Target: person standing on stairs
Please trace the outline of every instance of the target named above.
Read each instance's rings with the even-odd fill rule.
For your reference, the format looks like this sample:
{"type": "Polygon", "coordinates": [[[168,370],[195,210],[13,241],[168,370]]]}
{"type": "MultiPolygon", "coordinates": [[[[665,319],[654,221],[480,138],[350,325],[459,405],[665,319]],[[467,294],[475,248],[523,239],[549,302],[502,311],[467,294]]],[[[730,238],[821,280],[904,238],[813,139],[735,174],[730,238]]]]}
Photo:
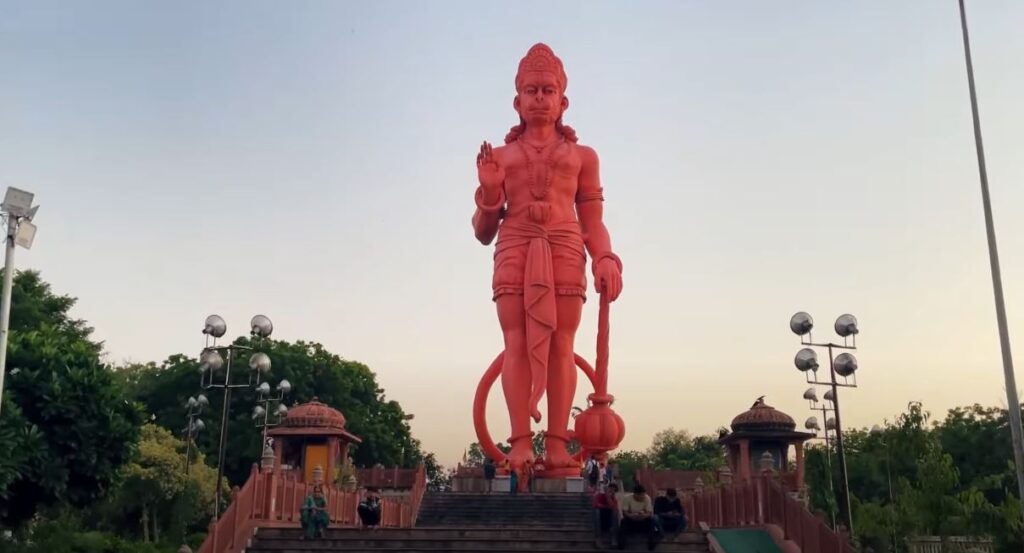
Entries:
{"type": "Polygon", "coordinates": [[[600,466],[595,455],[591,455],[585,466],[585,472],[590,491],[593,492],[597,490],[600,477],[600,466]]]}
{"type": "Polygon", "coordinates": [[[490,494],[493,490],[493,483],[496,476],[496,466],[493,460],[488,457],[484,460],[483,471],[484,477],[486,484],[486,493],[490,494]]]}

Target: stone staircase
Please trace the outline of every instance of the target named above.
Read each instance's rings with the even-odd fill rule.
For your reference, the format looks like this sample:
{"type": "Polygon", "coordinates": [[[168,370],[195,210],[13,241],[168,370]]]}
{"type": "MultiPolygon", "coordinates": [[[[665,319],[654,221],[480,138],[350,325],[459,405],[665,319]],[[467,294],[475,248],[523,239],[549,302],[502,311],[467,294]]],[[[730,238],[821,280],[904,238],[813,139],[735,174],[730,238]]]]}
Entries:
{"type": "MultiPolygon", "coordinates": [[[[572,494],[528,495],[443,493],[425,495],[416,528],[367,530],[347,528],[329,529],[324,539],[303,542],[299,529],[260,529],[247,553],[405,552],[416,552],[559,553],[596,551],[589,498],[572,494]]],[[[661,542],[655,550],[666,553],[708,553],[706,538],[699,532],[686,532],[675,542],[661,542]]],[[[646,550],[643,538],[634,537],[627,550],[646,550]]]]}

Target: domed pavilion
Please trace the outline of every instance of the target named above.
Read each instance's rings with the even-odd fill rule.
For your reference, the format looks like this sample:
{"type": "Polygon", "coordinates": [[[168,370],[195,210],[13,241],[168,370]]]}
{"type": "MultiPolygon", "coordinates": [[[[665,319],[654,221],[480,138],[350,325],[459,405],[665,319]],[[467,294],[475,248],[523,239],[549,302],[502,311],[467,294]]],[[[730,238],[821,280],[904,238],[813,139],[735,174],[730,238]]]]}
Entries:
{"type": "Polygon", "coordinates": [[[291,408],[280,424],[268,432],[268,436],[274,438],[274,446],[275,465],[286,473],[292,473],[294,477],[308,483],[315,482],[314,472],[317,467],[321,468],[324,480],[333,481],[334,470],[348,459],[349,444],[359,444],[362,440],[345,429],[346,419],[341,412],[323,403],[315,397],[311,401],[291,408]]]}
{"type": "Polygon", "coordinates": [[[783,480],[798,490],[804,486],[804,442],[814,437],[814,434],[796,431],[796,422],[789,415],[766,404],[762,396],[746,411],[736,416],[731,423],[732,432],[722,436],[718,442],[726,448],[729,467],[733,474],[742,481],[749,481],[754,474],[769,467],[783,475],[783,480]],[[789,467],[789,445],[794,447],[796,466],[794,475],[789,467]]]}

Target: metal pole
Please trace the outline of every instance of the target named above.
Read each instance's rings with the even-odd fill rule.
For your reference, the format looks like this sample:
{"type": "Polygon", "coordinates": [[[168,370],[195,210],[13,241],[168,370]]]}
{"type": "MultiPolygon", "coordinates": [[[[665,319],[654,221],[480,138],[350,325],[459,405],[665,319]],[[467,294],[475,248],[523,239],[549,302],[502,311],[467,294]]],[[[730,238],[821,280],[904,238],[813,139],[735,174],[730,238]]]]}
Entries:
{"type": "Polygon", "coordinates": [[[1009,423],[1011,430],[1019,497],[1021,501],[1022,516],[1024,516],[1024,431],[1022,427],[1020,402],[1018,396],[1011,353],[994,224],[990,198],[974,76],[964,2],[959,0],[960,13],[976,147],[992,279],[1008,407],[1009,423]]]}
{"type": "Polygon", "coordinates": [[[222,414],[218,455],[218,475],[216,485],[215,509],[214,520],[219,519],[222,484],[224,468],[224,455],[226,443],[227,429],[227,423],[231,393],[230,380],[230,374],[233,354],[233,348],[229,347],[227,350],[227,357],[224,390],[224,402],[222,410],[222,414]]]}
{"type": "Polygon", "coordinates": [[[842,435],[842,429],[838,396],[838,389],[833,359],[832,344],[828,344],[828,351],[830,366],[831,381],[833,394],[833,402],[836,424],[836,440],[841,482],[843,497],[840,503],[840,509],[843,513],[849,535],[853,536],[854,528],[852,522],[852,514],[850,496],[847,474],[847,468],[844,445],[842,435]]]}
{"type": "Polygon", "coordinates": [[[187,441],[185,456],[185,475],[188,476],[190,471],[190,456],[192,441],[192,419],[190,415],[189,424],[186,437],[187,441]]]}
{"type": "MultiPolygon", "coordinates": [[[[885,444],[887,455],[886,457],[887,461],[887,477],[890,505],[895,514],[895,508],[894,496],[891,473],[891,450],[888,439],[886,439],[885,444]]],[[[896,542],[897,538],[896,533],[896,527],[895,520],[892,520],[892,526],[891,547],[894,551],[896,548],[896,542]]]]}
{"type": "Polygon", "coordinates": [[[8,214],[7,219],[7,226],[5,256],[2,296],[0,300],[0,400],[2,400],[4,378],[6,371],[6,361],[12,287],[14,268],[15,245],[14,238],[16,234],[19,222],[16,216],[8,214]]]}
{"type": "Polygon", "coordinates": [[[262,433],[262,440],[260,448],[260,454],[262,455],[263,450],[267,444],[267,436],[269,417],[269,410],[270,402],[269,398],[264,401],[264,411],[265,409],[262,433]]]}
{"type": "MultiPolygon", "coordinates": [[[[835,498],[835,493],[834,476],[832,466],[832,449],[831,442],[828,436],[827,423],[827,411],[823,409],[823,417],[825,418],[826,426],[825,432],[826,454],[826,465],[828,473],[828,479],[829,489],[832,494],[832,497],[835,498]]],[[[830,508],[829,513],[833,528],[836,526],[836,514],[835,510],[830,508]]]]}

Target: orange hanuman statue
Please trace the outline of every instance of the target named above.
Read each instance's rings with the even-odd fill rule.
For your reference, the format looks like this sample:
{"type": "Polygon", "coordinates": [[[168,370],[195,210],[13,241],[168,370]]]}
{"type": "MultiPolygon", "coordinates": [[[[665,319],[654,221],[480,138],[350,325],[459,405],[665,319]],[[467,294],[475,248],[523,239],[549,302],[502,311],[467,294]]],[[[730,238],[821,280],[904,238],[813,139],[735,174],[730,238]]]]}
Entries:
{"type": "Polygon", "coordinates": [[[546,44],[535,44],[520,62],[515,80],[516,92],[513,105],[521,121],[505,136],[505,145],[495,148],[484,141],[477,156],[479,185],[474,196],[477,208],[472,220],[476,238],[486,246],[496,239],[492,288],[505,348],[489,372],[493,374],[482,393],[479,388],[474,406],[474,421],[483,451],[498,462],[507,460],[514,471],[533,461],[531,419],[540,423],[539,401],[546,392],[548,421],[545,436],[545,472],[549,475],[579,474],[579,463],[566,449],[571,435],[567,428],[576,387],[574,341],[585,299],[587,251],[593,260],[591,268],[597,290],[606,302],[615,301],[622,289],[622,262],[612,251],[609,234],[603,222],[603,197],[596,151],[578,143],[575,132],[561,121],[569,103],[565,95],[567,80],[561,61],[546,44]],[[486,393],[499,372],[511,422],[510,453],[502,454],[490,439],[483,416],[486,393]]]}

